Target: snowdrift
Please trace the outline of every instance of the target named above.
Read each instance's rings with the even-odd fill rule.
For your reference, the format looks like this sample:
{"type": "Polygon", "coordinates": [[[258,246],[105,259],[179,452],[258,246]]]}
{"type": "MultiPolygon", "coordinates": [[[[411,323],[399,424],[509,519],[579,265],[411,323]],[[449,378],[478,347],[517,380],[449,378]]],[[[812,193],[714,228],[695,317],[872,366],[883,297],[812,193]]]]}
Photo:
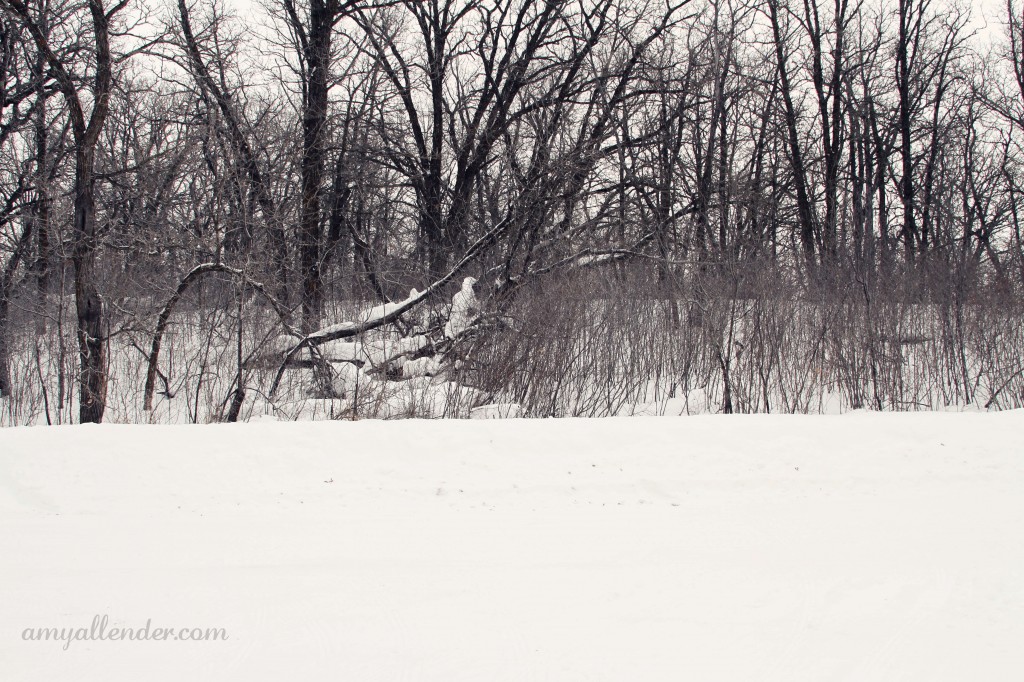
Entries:
{"type": "Polygon", "coordinates": [[[0,678],[6,681],[355,680],[518,681],[905,681],[1016,680],[1024,666],[1024,445],[1024,412],[993,414],[852,414],[840,416],[728,416],[652,419],[260,423],[201,426],[115,426],[0,429],[0,678]],[[26,628],[88,628],[97,615],[119,628],[223,629],[228,638],[215,641],[25,641],[26,628]]]}

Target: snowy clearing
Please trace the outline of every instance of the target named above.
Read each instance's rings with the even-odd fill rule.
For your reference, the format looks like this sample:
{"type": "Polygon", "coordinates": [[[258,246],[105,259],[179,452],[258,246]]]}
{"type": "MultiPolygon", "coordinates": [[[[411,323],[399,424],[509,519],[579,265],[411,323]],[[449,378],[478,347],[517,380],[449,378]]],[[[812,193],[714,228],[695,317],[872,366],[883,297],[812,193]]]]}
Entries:
{"type": "Polygon", "coordinates": [[[258,423],[208,426],[115,426],[0,429],[0,679],[5,681],[234,680],[638,681],[820,682],[828,680],[1018,680],[1024,661],[1024,411],[994,414],[851,414],[840,416],[718,416],[648,419],[258,423]],[[227,641],[71,641],[22,641],[25,628],[88,628],[95,615],[121,628],[224,628],[227,641]]]}

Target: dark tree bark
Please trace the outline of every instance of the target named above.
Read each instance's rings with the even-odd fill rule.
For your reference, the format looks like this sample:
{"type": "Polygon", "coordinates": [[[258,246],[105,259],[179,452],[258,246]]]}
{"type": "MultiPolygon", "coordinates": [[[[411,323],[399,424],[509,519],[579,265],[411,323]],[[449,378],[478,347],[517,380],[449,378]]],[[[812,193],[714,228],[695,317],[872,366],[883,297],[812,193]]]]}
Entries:
{"type": "Polygon", "coordinates": [[[91,31],[89,50],[92,54],[95,72],[89,91],[92,107],[87,118],[79,87],[79,80],[74,78],[54,52],[45,33],[23,0],[0,0],[5,8],[19,16],[32,36],[38,50],[46,60],[69,109],[74,142],[75,164],[71,254],[74,276],[80,367],[79,397],[81,423],[101,423],[106,405],[107,373],[104,305],[98,289],[96,266],[96,257],[99,246],[96,221],[95,186],[96,182],[95,161],[97,144],[108,114],[113,86],[113,56],[110,44],[110,22],[115,14],[125,8],[127,1],[118,2],[108,13],[102,0],[89,0],[87,4],[91,31]]]}
{"type": "Polygon", "coordinates": [[[769,17],[772,25],[775,51],[781,88],[781,93],[785,107],[784,114],[787,138],[795,188],[799,221],[799,238],[808,264],[813,266],[815,257],[815,219],[808,188],[807,174],[799,138],[797,115],[793,100],[793,89],[790,78],[786,53],[788,41],[783,34],[780,16],[779,0],[768,0],[769,17]]]}
{"type": "Polygon", "coordinates": [[[915,196],[916,188],[914,176],[912,144],[913,138],[912,115],[912,89],[914,85],[911,70],[911,53],[916,47],[919,37],[920,18],[914,10],[916,0],[899,0],[898,15],[898,30],[896,50],[896,85],[898,97],[898,123],[901,163],[900,196],[903,208],[903,221],[900,235],[903,242],[905,258],[908,264],[913,263],[917,249],[918,233],[915,196]]]}

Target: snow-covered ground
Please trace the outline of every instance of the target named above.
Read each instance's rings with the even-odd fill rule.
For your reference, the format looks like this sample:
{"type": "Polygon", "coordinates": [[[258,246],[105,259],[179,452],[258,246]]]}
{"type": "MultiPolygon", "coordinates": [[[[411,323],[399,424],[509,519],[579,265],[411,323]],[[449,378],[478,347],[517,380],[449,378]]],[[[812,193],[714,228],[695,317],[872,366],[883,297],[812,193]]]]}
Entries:
{"type": "Polygon", "coordinates": [[[259,423],[217,426],[115,426],[0,429],[0,681],[348,681],[528,681],[908,681],[1019,680],[1024,666],[1024,411],[993,414],[851,414],[840,416],[726,416],[648,419],[259,423]],[[223,628],[227,641],[23,641],[28,628],[85,628],[104,614],[113,628],[223,628]]]}

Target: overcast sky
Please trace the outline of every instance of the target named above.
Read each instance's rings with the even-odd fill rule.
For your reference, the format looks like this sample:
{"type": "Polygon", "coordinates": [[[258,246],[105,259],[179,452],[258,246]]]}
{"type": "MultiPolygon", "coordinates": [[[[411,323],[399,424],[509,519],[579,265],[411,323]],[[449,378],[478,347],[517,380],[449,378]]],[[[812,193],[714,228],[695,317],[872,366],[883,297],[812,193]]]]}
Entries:
{"type": "MultiPolygon", "coordinates": [[[[980,38],[991,40],[1000,38],[1006,10],[1006,0],[953,0],[957,2],[968,2],[973,6],[972,15],[974,27],[980,38]]],[[[233,7],[241,17],[254,14],[261,20],[265,13],[260,3],[268,0],[223,0],[229,7],[233,7]]],[[[937,4],[947,4],[948,0],[932,0],[937,4]]],[[[895,2],[895,0],[879,0],[883,2],[895,2]]]]}
{"type": "MultiPolygon", "coordinates": [[[[979,34],[991,39],[998,36],[1001,32],[1001,27],[1005,10],[1005,0],[966,0],[971,2],[973,8],[972,17],[979,34]]],[[[245,17],[247,13],[254,12],[261,15],[265,12],[259,5],[259,0],[224,0],[228,6],[234,7],[240,17],[245,17]]],[[[945,0],[938,0],[938,4],[943,4],[945,0]]]]}

